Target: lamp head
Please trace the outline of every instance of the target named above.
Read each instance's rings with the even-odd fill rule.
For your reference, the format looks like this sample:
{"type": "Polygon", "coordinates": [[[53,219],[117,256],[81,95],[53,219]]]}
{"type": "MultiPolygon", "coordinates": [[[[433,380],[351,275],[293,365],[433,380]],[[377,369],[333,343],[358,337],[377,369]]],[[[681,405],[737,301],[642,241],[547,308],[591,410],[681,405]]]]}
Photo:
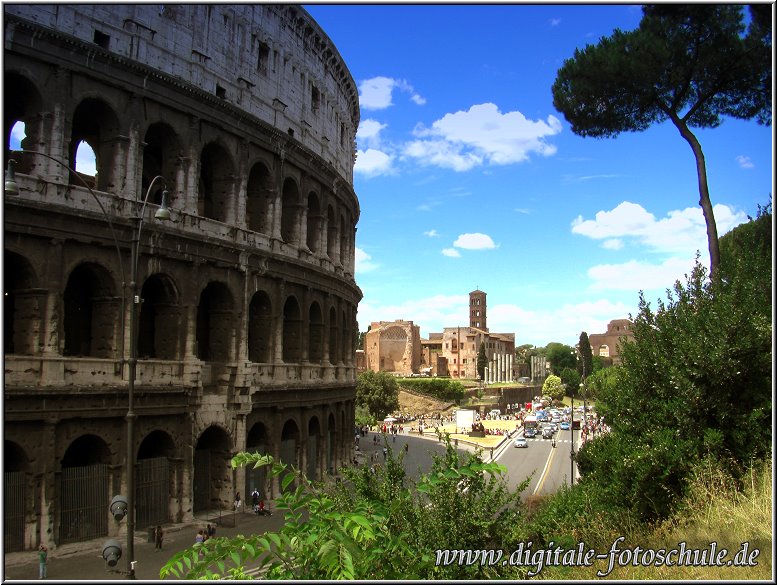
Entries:
{"type": "Polygon", "coordinates": [[[114,539],[110,539],[103,544],[102,557],[110,567],[115,567],[122,555],[122,548],[120,543],[114,539]]]}
{"type": "Polygon", "coordinates": [[[5,179],[4,192],[6,196],[19,196],[19,189],[15,179],[14,165],[16,164],[16,161],[12,159],[9,159],[7,165],[5,179]]]}
{"type": "Polygon", "coordinates": [[[170,211],[168,205],[168,191],[163,189],[161,204],[159,208],[155,213],[154,217],[158,220],[169,221],[171,217],[170,211]]]}
{"type": "Polygon", "coordinates": [[[117,523],[125,517],[127,513],[128,505],[126,498],[122,495],[116,495],[112,500],[110,506],[110,511],[117,523]]]}

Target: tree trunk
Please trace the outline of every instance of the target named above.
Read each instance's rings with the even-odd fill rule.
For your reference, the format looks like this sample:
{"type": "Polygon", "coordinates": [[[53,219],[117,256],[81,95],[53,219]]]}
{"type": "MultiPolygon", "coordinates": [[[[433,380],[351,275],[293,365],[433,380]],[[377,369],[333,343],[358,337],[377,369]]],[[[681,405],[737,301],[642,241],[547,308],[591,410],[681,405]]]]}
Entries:
{"type": "Polygon", "coordinates": [[[700,143],[684,122],[672,111],[669,116],[681,135],[691,146],[696,162],[700,198],[699,203],[702,209],[706,224],[707,230],[708,245],[710,257],[710,279],[717,271],[720,261],[719,243],[713,209],[710,199],[707,179],[705,158],[700,143]]]}

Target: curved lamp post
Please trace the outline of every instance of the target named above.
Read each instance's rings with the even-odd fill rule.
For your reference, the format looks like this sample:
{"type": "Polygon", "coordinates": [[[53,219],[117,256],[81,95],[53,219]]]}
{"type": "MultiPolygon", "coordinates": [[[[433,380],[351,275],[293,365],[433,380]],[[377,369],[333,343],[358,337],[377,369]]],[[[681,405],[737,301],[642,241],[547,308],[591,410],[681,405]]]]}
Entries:
{"type": "MultiPolygon", "coordinates": [[[[131,217],[133,224],[131,248],[130,303],[130,331],[128,369],[128,409],[126,417],[127,423],[127,484],[128,494],[126,498],[127,532],[127,574],[130,579],[135,579],[134,540],[135,516],[135,477],[134,424],[136,416],[134,412],[134,392],[137,358],[137,306],[141,301],[137,288],[137,271],[140,237],[142,232],[145,210],[151,191],[157,181],[166,182],[163,176],[159,175],[154,177],[148,187],[139,212],[131,217]]],[[[126,283],[122,255],[111,219],[102,203],[92,189],[76,171],[60,160],[43,152],[27,150],[17,150],[12,152],[42,156],[53,161],[66,169],[81,182],[98,204],[108,223],[115,244],[122,280],[122,291],[126,283]]],[[[15,180],[14,167],[16,161],[9,159],[6,171],[4,191],[6,196],[18,196],[20,192],[15,180]]],[[[168,206],[168,190],[163,190],[161,205],[153,217],[159,220],[171,220],[171,215],[168,206]]],[[[125,295],[122,293],[122,317],[125,309],[125,295]]],[[[114,566],[119,557],[110,556],[114,566]]],[[[121,556],[120,549],[117,554],[121,556]]]]}

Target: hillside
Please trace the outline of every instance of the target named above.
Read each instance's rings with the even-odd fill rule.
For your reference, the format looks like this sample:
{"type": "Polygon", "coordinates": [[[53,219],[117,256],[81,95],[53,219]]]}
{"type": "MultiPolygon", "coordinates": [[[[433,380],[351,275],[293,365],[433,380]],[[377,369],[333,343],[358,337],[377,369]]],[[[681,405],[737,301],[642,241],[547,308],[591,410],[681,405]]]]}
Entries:
{"type": "Polygon", "coordinates": [[[455,403],[442,401],[400,388],[399,393],[400,412],[416,415],[431,413],[448,413],[456,408],[455,403]]]}

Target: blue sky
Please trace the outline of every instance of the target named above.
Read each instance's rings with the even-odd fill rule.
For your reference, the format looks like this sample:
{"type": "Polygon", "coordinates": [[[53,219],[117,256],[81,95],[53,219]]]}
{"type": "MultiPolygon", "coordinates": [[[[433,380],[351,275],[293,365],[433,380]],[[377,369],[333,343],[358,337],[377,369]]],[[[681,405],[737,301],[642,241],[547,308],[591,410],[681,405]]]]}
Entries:
{"type": "MultiPolygon", "coordinates": [[[[468,294],[477,288],[487,293],[488,327],[493,332],[515,332],[517,344],[577,343],[580,332],[603,333],[609,320],[636,315],[640,289],[652,305],[690,270],[698,249],[702,263],[710,265],[692,151],[670,123],[611,139],[578,138],[552,103],[551,86],[564,60],[618,28],[630,31],[638,26],[642,9],[635,5],[388,5],[304,5],[337,47],[359,88],[361,112],[354,183],[361,208],[356,241],[356,280],[364,294],[357,315],[361,332],[373,321],[410,320],[421,327],[421,336],[468,323],[468,294]]],[[[770,200],[772,181],[772,128],[727,118],[720,128],[696,132],[706,156],[710,189],[719,235],[725,234],[770,200]]]]}

